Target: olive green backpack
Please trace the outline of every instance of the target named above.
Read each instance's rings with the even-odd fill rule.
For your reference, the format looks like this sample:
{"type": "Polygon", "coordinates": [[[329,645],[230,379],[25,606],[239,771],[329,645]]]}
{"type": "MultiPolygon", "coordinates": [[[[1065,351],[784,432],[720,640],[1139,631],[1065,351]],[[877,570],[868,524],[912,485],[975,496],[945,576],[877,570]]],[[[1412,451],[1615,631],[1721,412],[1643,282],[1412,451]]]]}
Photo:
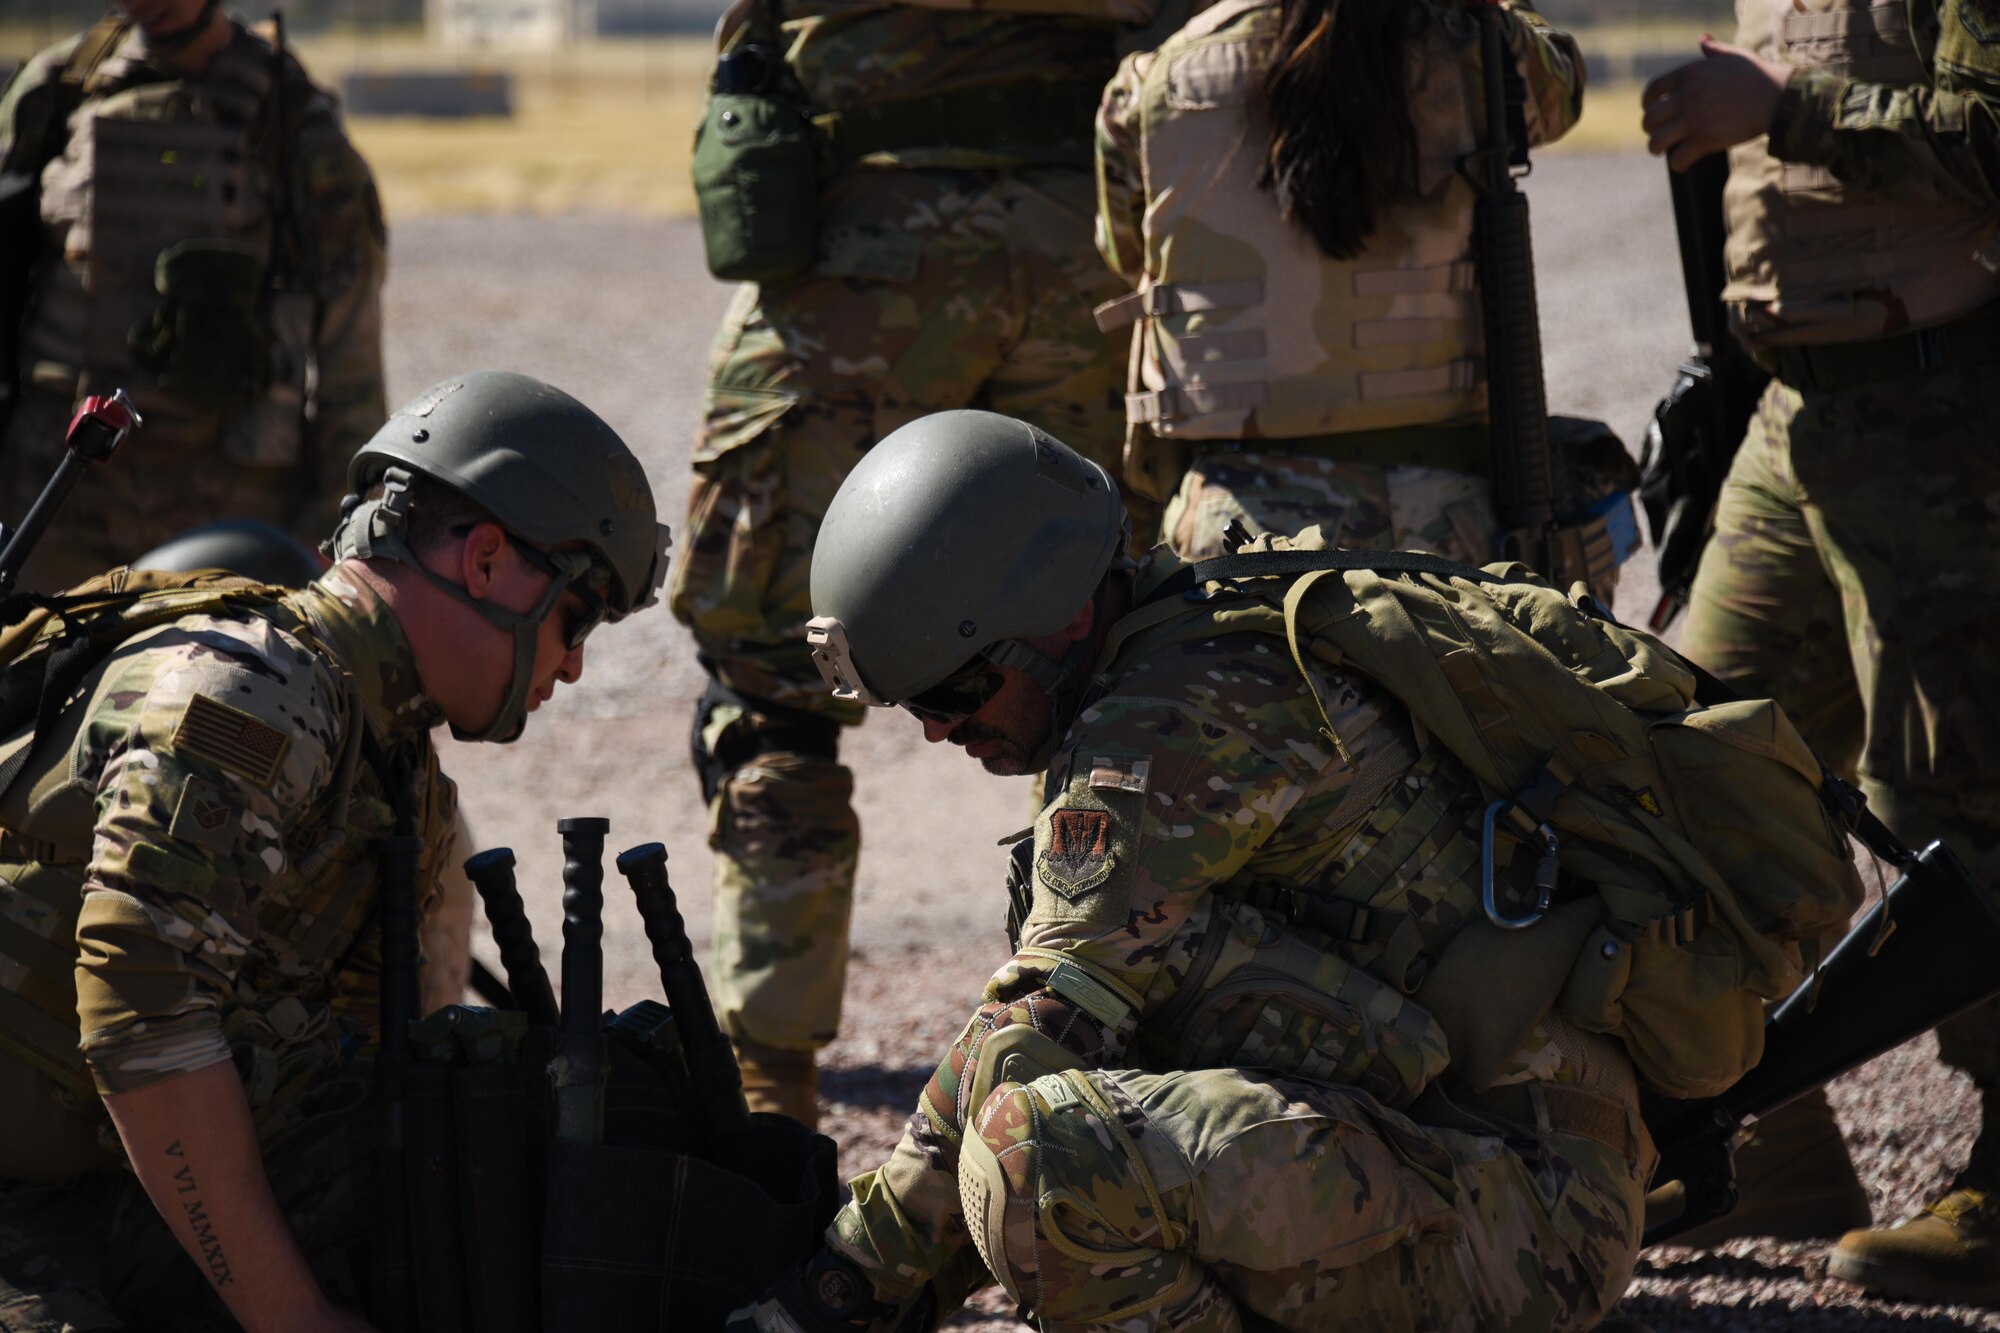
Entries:
{"type": "Polygon", "coordinates": [[[1780,708],[1769,700],[1698,701],[1702,673],[1650,635],[1616,624],[1580,585],[1567,597],[1518,564],[1474,569],[1411,553],[1329,551],[1316,528],[1291,539],[1263,537],[1239,553],[1192,567],[1195,583],[1223,579],[1254,595],[1265,578],[1282,578],[1286,638],[1299,669],[1328,712],[1326,666],[1356,670],[1394,692],[1408,709],[1422,749],[1442,746],[1466,765],[1487,795],[1485,846],[1490,858],[1527,854],[1547,891],[1540,902],[1503,899],[1490,868],[1484,875],[1484,917],[1457,934],[1414,995],[1446,1024],[1457,1077],[1483,1088],[1538,1020],[1553,1009],[1581,1027],[1620,1038],[1649,1086],[1676,1098],[1714,1095],[1755,1065],[1762,1054],[1764,1005],[1799,988],[1864,896],[1846,841],[1853,792],[1826,772],[1780,708]]]}
{"type": "MultiPolygon", "coordinates": [[[[26,765],[35,737],[45,732],[88,674],[118,645],[144,631],[191,614],[229,614],[235,608],[269,608],[285,591],[214,570],[187,572],[141,570],[121,566],[54,596],[15,594],[0,606],[0,739],[0,800],[26,765]]],[[[288,628],[298,617],[286,614],[288,628]]]]}

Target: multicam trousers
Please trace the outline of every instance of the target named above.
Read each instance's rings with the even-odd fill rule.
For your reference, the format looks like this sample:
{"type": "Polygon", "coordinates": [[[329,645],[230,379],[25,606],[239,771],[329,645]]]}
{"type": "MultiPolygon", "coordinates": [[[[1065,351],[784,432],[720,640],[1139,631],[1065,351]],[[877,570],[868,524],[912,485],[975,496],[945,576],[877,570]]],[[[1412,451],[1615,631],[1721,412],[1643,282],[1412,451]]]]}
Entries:
{"type": "Polygon", "coordinates": [[[1084,170],[1016,169],[852,171],[825,188],[821,262],[794,284],[742,288],[717,337],[671,605],[693,632],[712,677],[738,696],[707,707],[698,723],[697,752],[723,760],[711,808],[711,845],[716,849],[715,992],[723,1024],[737,1038],[799,1051],[828,1042],[838,1025],[859,830],[851,803],[852,778],[827,743],[814,748],[768,737],[801,734],[797,716],[758,712],[759,701],[851,726],[861,713],[828,697],[803,645],[812,539],[837,487],[865,451],[894,428],[932,411],[977,406],[1026,419],[1102,463],[1114,460],[1122,430],[1123,345],[1096,332],[1090,308],[1122,290],[1092,250],[1093,186],[1084,170]]]}
{"type": "Polygon", "coordinates": [[[1009,1293],[1042,1317],[1043,1327],[1231,1333],[1237,1330],[1589,1328],[1614,1306],[1627,1283],[1637,1252],[1650,1147],[1634,1162],[1589,1139],[1565,1134],[1517,1141],[1420,1125],[1355,1089],[1218,1068],[1166,1074],[1069,1071],[995,1089],[969,1135],[959,1169],[967,1221],[980,1250],[1009,1293]]]}
{"type": "MultiPolygon", "coordinates": [[[[1961,855],[1977,880],[2000,891],[2000,494],[2000,456],[1990,435],[2000,414],[2000,369],[1990,365],[1830,392],[1804,393],[1775,381],[1766,391],[1720,497],[1715,529],[1694,583],[1681,651],[1726,679],[1742,680],[1779,701],[1830,765],[1858,774],[1873,808],[1900,837],[1916,846],[1942,836],[1961,855]]],[[[2000,1005],[1989,1004],[1939,1028],[1941,1055],[1985,1086],[2000,1084],[2000,1005]]]]}

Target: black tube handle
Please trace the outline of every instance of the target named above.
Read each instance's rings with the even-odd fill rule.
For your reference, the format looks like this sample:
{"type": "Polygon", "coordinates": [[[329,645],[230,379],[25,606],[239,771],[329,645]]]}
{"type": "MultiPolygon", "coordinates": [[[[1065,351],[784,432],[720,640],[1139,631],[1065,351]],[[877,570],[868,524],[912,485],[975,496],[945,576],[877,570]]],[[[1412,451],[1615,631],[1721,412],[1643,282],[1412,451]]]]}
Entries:
{"type": "Polygon", "coordinates": [[[469,857],[462,866],[480,894],[514,1001],[532,1025],[556,1027],[559,1017],[556,1000],[517,887],[515,853],[509,848],[492,848],[469,857]]]}
{"type": "Polygon", "coordinates": [[[657,841],[629,849],[618,857],[615,865],[631,887],[681,1039],[684,1059],[695,1088],[705,1126],[711,1135],[746,1128],[749,1119],[739,1070],[731,1044],[719,1027],[668,877],[666,848],[657,841]]]}
{"type": "Polygon", "coordinates": [[[610,823],[604,818],[581,817],[557,821],[564,848],[562,991],[563,1030],[567,1035],[596,1037],[600,1032],[603,988],[602,923],[603,850],[610,823]]]}
{"type": "Polygon", "coordinates": [[[556,1139],[569,1143],[594,1144],[602,1142],[608,1059],[602,1028],[603,959],[602,952],[602,855],[609,822],[603,818],[560,819],[557,826],[564,846],[563,891],[562,1019],[549,1069],[554,1098],[556,1139]]]}

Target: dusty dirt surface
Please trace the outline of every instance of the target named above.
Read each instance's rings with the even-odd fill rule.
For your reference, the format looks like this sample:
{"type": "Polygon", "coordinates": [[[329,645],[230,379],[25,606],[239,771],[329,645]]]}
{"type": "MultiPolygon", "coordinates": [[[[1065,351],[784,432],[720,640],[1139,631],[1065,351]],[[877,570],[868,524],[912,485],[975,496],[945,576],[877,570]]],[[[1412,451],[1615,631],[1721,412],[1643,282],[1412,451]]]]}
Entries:
{"type": "MultiPolygon", "coordinates": [[[[706,347],[730,294],[706,275],[694,224],[585,215],[554,218],[421,218],[394,227],[386,325],[392,402],[456,371],[487,366],[532,372],[572,391],[616,425],[645,461],[671,522],[683,511],[689,443],[699,414],[706,347]]],[[[913,721],[880,713],[845,740],[865,830],[843,1037],[825,1054],[825,1128],[839,1139],[850,1175],[885,1157],[930,1069],[972,1008],[986,973],[1002,959],[1003,859],[994,842],[1030,821],[1027,784],[991,778],[957,754],[924,746],[913,721]]],[[[702,681],[686,634],[662,610],[593,637],[583,683],[561,691],[514,747],[446,746],[477,839],[515,847],[536,931],[553,968],[560,936],[560,855],[553,822],[564,815],[608,815],[614,850],[656,839],[667,843],[692,934],[705,948],[709,921],[704,816],[687,754],[688,717],[702,681]]],[[[1551,408],[1606,418],[1633,447],[1688,338],[1663,170],[1638,154],[1565,154],[1542,161],[1532,179],[1551,408]]],[[[1825,1246],[1738,1242],[1712,1253],[1665,1249],[1644,1255],[1628,1306],[1656,1329],[2000,1329],[1996,1314],[1887,1305],[1825,1278],[1825,1246]]],[[[1840,1080],[1833,1097],[1882,1221],[1903,1217],[1963,1159],[1977,1111],[1968,1084],[1938,1066],[1926,1040],[1840,1080]]],[[[658,991],[636,914],[614,889],[607,912],[607,1004],[618,1006],[658,991]]],[[[1646,556],[1631,564],[1618,606],[1628,618],[1643,618],[1654,598],[1646,556]]],[[[1018,1328],[997,1300],[981,1300],[957,1327],[1018,1328]]]]}

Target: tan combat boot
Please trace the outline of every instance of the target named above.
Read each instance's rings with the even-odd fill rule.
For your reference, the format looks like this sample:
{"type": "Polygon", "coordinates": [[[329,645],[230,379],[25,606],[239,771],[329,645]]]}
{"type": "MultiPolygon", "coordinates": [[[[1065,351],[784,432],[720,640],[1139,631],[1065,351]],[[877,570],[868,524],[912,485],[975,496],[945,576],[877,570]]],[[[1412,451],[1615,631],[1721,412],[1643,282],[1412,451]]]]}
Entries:
{"type": "Polygon", "coordinates": [[[1892,1228],[1854,1231],[1844,1236],[1829,1255],[1828,1274],[1897,1298],[1926,1302],[2000,1306],[2000,1096],[1990,1089],[1982,1094],[1982,1125],[1968,1164],[1944,1194],[1914,1217],[1892,1228]]]}
{"type": "MultiPolygon", "coordinates": [[[[1704,1249],[1740,1237],[1770,1237],[1789,1240],[1829,1239],[1871,1223],[1869,1200],[1857,1177],[1823,1090],[1817,1090],[1759,1121],[1752,1138],[1734,1154],[1741,1201],[1731,1213],[1673,1238],[1670,1243],[1704,1249]]],[[[1678,1213],[1682,1188],[1676,1183],[1652,1191],[1647,1200],[1648,1226],[1678,1213]]]]}
{"type": "Polygon", "coordinates": [[[776,1112],[794,1119],[815,1130],[818,1122],[816,1070],[814,1052],[777,1049],[736,1038],[735,1046],[747,1104],[751,1111],[776,1112]]]}
{"type": "Polygon", "coordinates": [[[1961,1182],[1913,1218],[1888,1229],[1853,1231],[1844,1236],[1828,1257],[1828,1274],[1895,1298],[1930,1303],[2000,1306],[2000,1188],[1976,1188],[1961,1182]]]}

